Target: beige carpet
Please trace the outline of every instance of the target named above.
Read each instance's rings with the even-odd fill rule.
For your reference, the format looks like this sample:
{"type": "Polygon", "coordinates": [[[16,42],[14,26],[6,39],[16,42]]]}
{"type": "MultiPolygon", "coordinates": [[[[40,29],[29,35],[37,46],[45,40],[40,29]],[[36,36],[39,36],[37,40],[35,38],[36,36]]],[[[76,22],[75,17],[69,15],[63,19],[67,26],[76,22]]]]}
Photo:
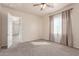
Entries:
{"type": "Polygon", "coordinates": [[[0,55],[3,56],[78,56],[79,54],[79,50],[77,49],[72,48],[61,45],[51,42],[44,40],[37,40],[35,41],[28,42],[22,43],[21,42],[18,46],[17,44],[16,47],[12,47],[8,49],[1,49],[0,51],[0,55]]]}

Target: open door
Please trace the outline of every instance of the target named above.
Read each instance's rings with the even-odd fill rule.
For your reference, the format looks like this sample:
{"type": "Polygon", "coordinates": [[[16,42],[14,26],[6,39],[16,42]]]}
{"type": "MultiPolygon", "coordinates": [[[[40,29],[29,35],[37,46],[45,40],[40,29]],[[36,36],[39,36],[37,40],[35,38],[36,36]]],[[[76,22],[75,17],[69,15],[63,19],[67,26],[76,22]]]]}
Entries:
{"type": "Polygon", "coordinates": [[[8,14],[8,49],[12,44],[12,36],[13,38],[12,33],[12,22],[13,18],[12,18],[11,14],[8,14]]]}
{"type": "Polygon", "coordinates": [[[8,48],[12,46],[16,46],[16,44],[20,43],[22,38],[22,34],[21,27],[22,29],[21,24],[21,19],[23,18],[15,16],[14,16],[10,14],[8,14],[8,48]]]}

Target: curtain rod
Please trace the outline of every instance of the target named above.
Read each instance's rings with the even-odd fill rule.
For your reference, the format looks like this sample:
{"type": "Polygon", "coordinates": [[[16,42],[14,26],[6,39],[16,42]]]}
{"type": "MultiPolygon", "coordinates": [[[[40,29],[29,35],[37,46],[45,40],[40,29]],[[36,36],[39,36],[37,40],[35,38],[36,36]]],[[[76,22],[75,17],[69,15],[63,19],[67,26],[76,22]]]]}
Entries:
{"type": "Polygon", "coordinates": [[[63,12],[69,10],[73,10],[73,8],[68,9],[60,12],[63,12]]]}
{"type": "Polygon", "coordinates": [[[50,16],[54,16],[53,15],[59,14],[68,10],[73,10],[73,8],[71,8],[69,9],[60,11],[59,9],[59,12],[55,11],[56,12],[58,13],[48,15],[50,16]]]}

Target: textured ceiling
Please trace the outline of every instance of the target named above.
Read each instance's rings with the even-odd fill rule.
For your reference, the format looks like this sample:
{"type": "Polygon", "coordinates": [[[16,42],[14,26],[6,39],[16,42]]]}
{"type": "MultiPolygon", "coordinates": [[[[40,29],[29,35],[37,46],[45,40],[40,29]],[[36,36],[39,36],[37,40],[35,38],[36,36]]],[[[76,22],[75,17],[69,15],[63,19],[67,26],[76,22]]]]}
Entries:
{"type": "Polygon", "coordinates": [[[31,13],[37,15],[42,15],[40,16],[48,14],[55,11],[60,9],[70,4],[71,3],[47,3],[52,6],[53,5],[55,7],[52,8],[46,7],[44,10],[40,11],[40,6],[35,6],[34,8],[33,4],[35,3],[3,3],[5,4],[0,4],[6,7],[14,9],[25,12],[31,13]]]}

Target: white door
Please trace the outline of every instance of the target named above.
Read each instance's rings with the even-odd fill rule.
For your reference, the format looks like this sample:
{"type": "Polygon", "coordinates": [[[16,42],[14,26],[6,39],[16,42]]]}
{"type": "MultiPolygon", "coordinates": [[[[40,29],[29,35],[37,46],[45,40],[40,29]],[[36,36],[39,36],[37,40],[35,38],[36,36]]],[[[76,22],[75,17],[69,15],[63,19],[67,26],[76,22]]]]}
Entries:
{"type": "Polygon", "coordinates": [[[21,17],[14,16],[10,14],[8,14],[8,48],[12,46],[15,46],[22,41],[21,36],[22,36],[21,33],[21,20],[20,22],[21,18],[21,17]]]}
{"type": "Polygon", "coordinates": [[[8,15],[8,48],[11,47],[12,43],[12,37],[13,39],[12,32],[12,25],[13,27],[12,23],[12,19],[13,19],[11,15],[9,13],[8,15]]]}

